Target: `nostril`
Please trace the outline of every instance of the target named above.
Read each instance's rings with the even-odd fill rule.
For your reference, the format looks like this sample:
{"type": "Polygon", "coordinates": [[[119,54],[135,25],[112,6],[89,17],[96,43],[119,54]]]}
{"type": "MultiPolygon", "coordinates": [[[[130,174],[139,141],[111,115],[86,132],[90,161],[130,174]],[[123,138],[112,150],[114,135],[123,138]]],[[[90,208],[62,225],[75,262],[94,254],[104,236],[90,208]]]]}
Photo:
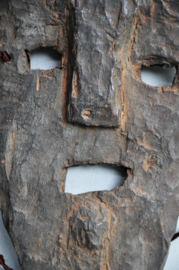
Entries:
{"type": "Polygon", "coordinates": [[[29,58],[30,65],[30,69],[34,69],[49,70],[56,68],[60,68],[61,66],[62,55],[56,50],[51,47],[47,47],[47,48],[42,47],[37,50],[33,52],[29,58]]]}
{"type": "Polygon", "coordinates": [[[175,76],[177,72],[176,67],[170,67],[164,68],[163,66],[153,65],[155,66],[145,67],[143,66],[141,69],[141,80],[145,83],[151,86],[159,87],[172,86],[175,76]]]}
{"type": "Polygon", "coordinates": [[[121,166],[120,167],[108,165],[92,165],[94,166],[86,165],[83,165],[79,166],[69,167],[67,170],[66,183],[65,188],[65,192],[71,193],[76,195],[79,194],[87,192],[103,190],[110,190],[122,185],[127,177],[127,169],[121,166]]]}

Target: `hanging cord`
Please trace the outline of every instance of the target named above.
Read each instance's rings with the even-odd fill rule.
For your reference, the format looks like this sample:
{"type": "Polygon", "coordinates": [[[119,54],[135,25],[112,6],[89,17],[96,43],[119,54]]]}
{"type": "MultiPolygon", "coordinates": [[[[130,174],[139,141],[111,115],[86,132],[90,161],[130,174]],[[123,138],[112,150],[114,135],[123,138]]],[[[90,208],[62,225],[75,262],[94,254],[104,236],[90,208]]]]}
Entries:
{"type": "Polygon", "coordinates": [[[0,255],[0,265],[2,265],[5,270],[13,270],[13,269],[8,267],[5,263],[5,261],[3,255],[0,255]]]}

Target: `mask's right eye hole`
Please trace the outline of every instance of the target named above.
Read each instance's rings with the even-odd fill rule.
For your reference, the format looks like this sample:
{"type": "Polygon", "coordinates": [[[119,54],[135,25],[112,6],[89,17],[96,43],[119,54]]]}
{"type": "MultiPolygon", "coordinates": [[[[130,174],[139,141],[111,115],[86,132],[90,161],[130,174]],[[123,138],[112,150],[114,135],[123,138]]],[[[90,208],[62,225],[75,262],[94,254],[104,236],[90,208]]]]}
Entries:
{"type": "Polygon", "coordinates": [[[168,67],[156,65],[155,65],[148,67],[144,67],[144,65],[141,69],[141,80],[145,83],[151,86],[158,87],[172,86],[175,76],[177,72],[176,67],[168,67]]]}

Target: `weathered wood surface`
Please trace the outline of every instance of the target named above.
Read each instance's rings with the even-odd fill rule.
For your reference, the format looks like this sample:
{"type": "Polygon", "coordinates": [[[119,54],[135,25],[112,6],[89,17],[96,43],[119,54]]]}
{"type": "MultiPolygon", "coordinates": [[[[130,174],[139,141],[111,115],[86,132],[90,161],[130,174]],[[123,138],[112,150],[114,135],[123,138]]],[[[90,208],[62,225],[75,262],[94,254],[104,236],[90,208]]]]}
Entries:
{"type": "Polygon", "coordinates": [[[162,270],[166,259],[171,239],[174,233],[179,210],[179,83],[177,74],[172,86],[160,88],[147,85],[140,80],[140,69],[142,65],[164,64],[178,67],[179,59],[179,2],[159,0],[155,1],[106,0],[45,0],[0,0],[0,52],[6,52],[11,61],[0,61],[0,207],[5,223],[17,252],[21,267],[25,270],[73,269],[90,270],[162,270]],[[76,196],[64,193],[66,171],[69,166],[80,164],[100,164],[103,163],[121,165],[128,168],[128,176],[124,185],[111,191],[93,192],[76,196]],[[50,71],[30,70],[28,59],[31,53],[40,46],[53,47],[62,54],[62,67],[50,71]]]}

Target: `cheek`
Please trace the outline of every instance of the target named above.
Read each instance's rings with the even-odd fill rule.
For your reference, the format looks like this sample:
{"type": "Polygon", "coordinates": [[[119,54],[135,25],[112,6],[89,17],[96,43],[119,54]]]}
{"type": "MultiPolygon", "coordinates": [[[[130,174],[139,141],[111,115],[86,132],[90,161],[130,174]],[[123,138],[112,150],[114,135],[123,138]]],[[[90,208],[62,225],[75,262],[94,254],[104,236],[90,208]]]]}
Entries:
{"type": "Polygon", "coordinates": [[[140,80],[133,78],[133,74],[129,73],[127,77],[123,76],[124,108],[124,115],[123,117],[126,130],[131,131],[137,137],[148,130],[154,131],[160,135],[160,137],[166,138],[168,141],[173,135],[178,125],[178,118],[177,109],[178,103],[177,96],[174,92],[167,89],[161,93],[161,88],[157,87],[152,87],[144,83],[140,80]]]}
{"type": "Polygon", "coordinates": [[[163,106],[159,105],[153,105],[155,106],[151,106],[149,109],[144,112],[144,116],[146,120],[146,123],[148,127],[153,128],[158,131],[161,135],[166,136],[172,135],[171,134],[171,128],[174,122],[174,120],[172,116],[172,112],[170,110],[163,106]]]}

